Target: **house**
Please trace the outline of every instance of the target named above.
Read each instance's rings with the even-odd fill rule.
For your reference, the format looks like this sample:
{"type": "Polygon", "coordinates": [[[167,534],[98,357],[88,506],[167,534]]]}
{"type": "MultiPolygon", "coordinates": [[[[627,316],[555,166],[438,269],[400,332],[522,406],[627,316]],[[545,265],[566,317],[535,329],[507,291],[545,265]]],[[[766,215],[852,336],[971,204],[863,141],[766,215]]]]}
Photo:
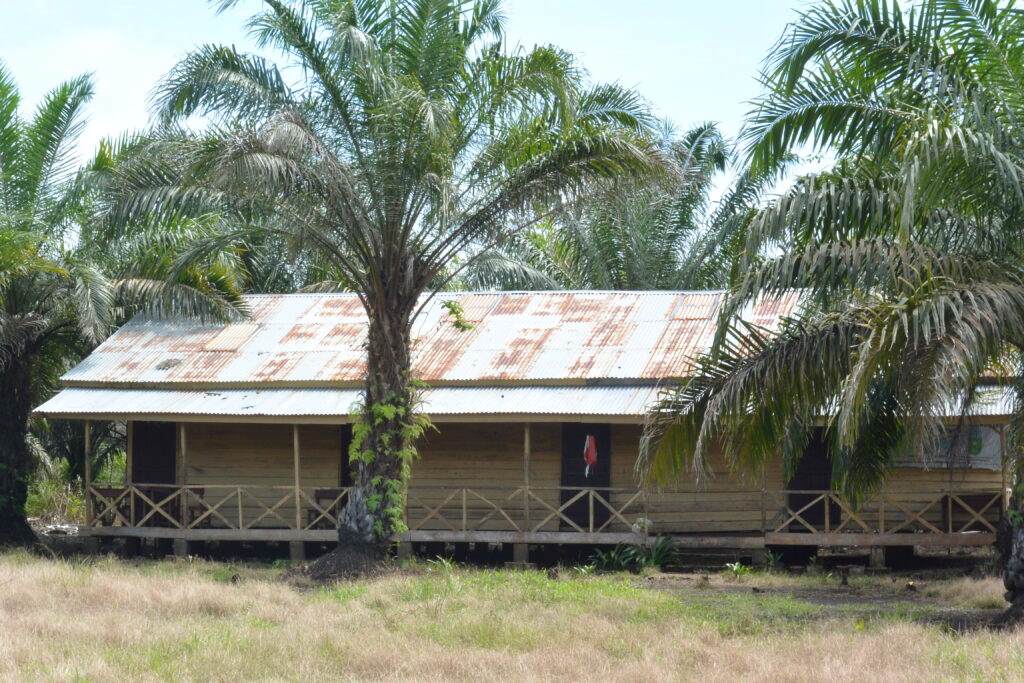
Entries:
{"type": "MultiPolygon", "coordinates": [[[[587,544],[641,542],[666,534],[682,546],[761,549],[767,546],[956,546],[990,544],[1007,499],[1003,426],[1010,411],[1010,399],[997,387],[973,409],[970,432],[957,458],[903,458],[876,495],[856,507],[829,487],[829,454],[816,443],[788,482],[778,462],[757,473],[731,472],[723,455],[706,482],[682,481],[662,491],[638,487],[634,468],[646,411],[666,381],[690,374],[694,356],[710,346],[722,292],[510,292],[442,294],[427,302],[415,328],[414,374],[426,383],[422,408],[436,426],[422,441],[409,489],[406,542],[512,543],[521,559],[528,544],[587,544]],[[471,329],[458,329],[443,302],[457,300],[471,329]]],[[[127,483],[114,485],[88,481],[86,534],[175,539],[178,549],[195,540],[289,541],[298,555],[304,542],[330,541],[350,483],[347,459],[351,414],[359,399],[364,370],[365,316],[357,297],[343,293],[248,296],[251,317],[231,324],[133,319],[63,377],[63,390],[35,411],[50,418],[127,422],[127,483]]],[[[748,307],[744,316],[771,329],[796,304],[793,296],[748,307]]]]}

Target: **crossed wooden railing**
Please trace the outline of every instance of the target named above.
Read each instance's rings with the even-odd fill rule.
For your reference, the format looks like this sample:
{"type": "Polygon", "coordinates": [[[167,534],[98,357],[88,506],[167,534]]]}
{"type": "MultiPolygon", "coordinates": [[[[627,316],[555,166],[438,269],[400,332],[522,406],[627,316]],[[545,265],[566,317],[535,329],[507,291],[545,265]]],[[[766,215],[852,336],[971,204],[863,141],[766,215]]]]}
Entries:
{"type": "MultiPolygon", "coordinates": [[[[321,489],[284,486],[134,484],[120,487],[89,486],[89,492],[94,512],[89,524],[94,527],[166,527],[183,530],[209,528],[245,530],[260,528],[277,528],[307,530],[335,528],[350,489],[321,489]]],[[[644,497],[640,490],[583,488],[428,488],[416,487],[408,495],[406,513],[409,530],[437,528],[453,531],[474,531],[492,528],[508,531],[537,531],[553,528],[584,533],[598,533],[636,529],[643,518],[644,497]]]]}
{"type": "Polygon", "coordinates": [[[95,527],[113,526],[134,527],[154,526],[181,529],[219,528],[240,530],[262,528],[278,528],[308,530],[337,527],[338,516],[350,489],[297,488],[293,486],[197,485],[184,486],[155,484],[134,484],[120,487],[89,486],[89,491],[94,513],[89,525],[95,527]]]}
{"type": "Polygon", "coordinates": [[[415,489],[408,495],[407,522],[410,530],[415,531],[431,527],[441,527],[445,530],[463,532],[499,529],[504,531],[535,532],[556,528],[583,533],[637,530],[644,520],[645,499],[642,491],[633,489],[590,488],[586,487],[524,487],[513,489],[458,488],[435,491],[415,489]],[[427,492],[436,494],[432,500],[427,499],[427,492]]]}
{"type": "Polygon", "coordinates": [[[834,491],[812,490],[787,490],[779,492],[784,502],[768,524],[767,532],[776,533],[857,533],[888,534],[907,533],[952,534],[976,531],[995,533],[998,520],[1006,504],[1006,493],[1002,491],[960,491],[950,490],[935,492],[923,498],[918,495],[877,493],[854,505],[844,496],[834,491]],[[799,503],[793,503],[793,496],[799,503]]]}
{"type": "MultiPolygon", "coordinates": [[[[243,530],[275,528],[307,531],[335,528],[351,489],[283,486],[134,484],[116,487],[90,486],[88,490],[93,513],[88,525],[95,527],[163,527],[185,530],[209,528],[243,530]]],[[[648,500],[642,490],[580,487],[412,487],[407,500],[406,517],[409,530],[542,532],[555,531],[595,534],[647,531],[648,500]]],[[[856,504],[833,490],[785,490],[761,493],[761,532],[772,534],[954,534],[980,531],[994,534],[1006,502],[1005,491],[942,491],[925,495],[878,493],[856,504]]],[[[680,532],[669,518],[658,523],[656,533],[680,532]]]]}

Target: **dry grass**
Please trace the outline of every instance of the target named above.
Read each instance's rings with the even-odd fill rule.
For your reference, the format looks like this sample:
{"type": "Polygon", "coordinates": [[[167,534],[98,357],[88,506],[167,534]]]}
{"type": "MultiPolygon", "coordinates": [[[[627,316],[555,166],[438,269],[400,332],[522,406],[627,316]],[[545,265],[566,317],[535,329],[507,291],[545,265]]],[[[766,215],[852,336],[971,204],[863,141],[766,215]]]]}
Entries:
{"type": "MultiPolygon", "coordinates": [[[[1024,678],[1024,630],[1004,635],[982,631],[959,635],[923,621],[939,609],[920,594],[912,603],[894,599],[884,607],[831,606],[785,593],[784,578],[744,577],[744,582],[775,580],[768,593],[754,593],[745,587],[652,589],[634,576],[575,576],[555,581],[540,572],[465,570],[434,565],[421,572],[303,592],[276,581],[276,570],[209,563],[153,562],[134,564],[108,559],[86,562],[47,561],[16,553],[0,557],[0,678],[36,680],[449,679],[483,680],[593,678],[620,680],[682,679],[867,680],[1012,680],[1024,678]]],[[[936,596],[965,604],[991,592],[990,582],[961,580],[937,590],[936,596]]]]}

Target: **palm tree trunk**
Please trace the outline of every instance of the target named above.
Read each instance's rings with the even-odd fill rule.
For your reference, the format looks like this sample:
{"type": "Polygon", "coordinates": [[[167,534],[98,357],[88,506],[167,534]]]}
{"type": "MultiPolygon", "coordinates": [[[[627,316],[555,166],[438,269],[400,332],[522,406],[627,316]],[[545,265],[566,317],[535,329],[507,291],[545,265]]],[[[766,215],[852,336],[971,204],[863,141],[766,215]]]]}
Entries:
{"type": "Polygon", "coordinates": [[[28,421],[31,399],[29,370],[25,365],[12,361],[0,375],[0,387],[5,395],[0,402],[0,546],[29,545],[38,540],[25,518],[25,505],[32,460],[27,444],[28,421]]]}
{"type": "Polygon", "coordinates": [[[360,422],[354,426],[350,459],[354,467],[353,488],[339,522],[339,542],[344,546],[360,546],[369,553],[381,556],[385,554],[393,536],[405,531],[404,516],[406,492],[418,429],[413,411],[415,396],[410,382],[411,354],[411,314],[415,303],[413,299],[407,302],[399,301],[380,306],[370,315],[368,338],[365,398],[360,422]]]}

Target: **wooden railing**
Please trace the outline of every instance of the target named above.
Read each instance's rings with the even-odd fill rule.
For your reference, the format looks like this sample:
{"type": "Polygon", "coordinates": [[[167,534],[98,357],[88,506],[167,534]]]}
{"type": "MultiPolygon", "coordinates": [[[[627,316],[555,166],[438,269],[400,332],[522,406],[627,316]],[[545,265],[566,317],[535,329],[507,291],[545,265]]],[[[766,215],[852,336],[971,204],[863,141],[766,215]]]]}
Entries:
{"type": "MultiPolygon", "coordinates": [[[[871,543],[900,534],[932,535],[932,540],[994,534],[1006,504],[1005,492],[952,490],[927,493],[879,493],[856,504],[835,491],[815,490],[754,491],[743,500],[742,519],[724,531],[715,526],[719,512],[705,510],[701,492],[680,502],[678,515],[666,506],[665,501],[636,489],[549,487],[422,487],[413,485],[407,498],[406,519],[409,530],[422,536],[462,534],[486,537],[488,532],[523,534],[586,534],[648,535],[659,534],[758,536],[770,543],[838,543],[836,539],[852,539],[856,543],[871,543]],[[699,507],[700,520],[691,518],[699,507]]],[[[283,486],[137,484],[115,487],[89,486],[90,527],[156,528],[169,531],[220,530],[243,532],[272,529],[322,533],[336,528],[351,489],[283,486]]]]}
{"type": "Polygon", "coordinates": [[[645,516],[643,492],[633,489],[587,488],[579,487],[522,487],[511,490],[504,488],[487,489],[476,487],[447,489],[413,489],[409,494],[407,506],[407,523],[411,531],[433,528],[448,531],[466,532],[496,530],[520,532],[534,532],[558,530],[582,533],[626,532],[643,530],[645,516]]]}
{"type": "MultiPolygon", "coordinates": [[[[310,530],[335,528],[350,489],[297,488],[293,486],[187,485],[136,484],[122,487],[89,486],[89,493],[93,512],[90,527],[167,527],[181,530],[210,528],[244,530],[263,528],[310,530]]],[[[415,488],[408,495],[406,514],[409,530],[436,529],[464,532],[490,530],[521,532],[556,530],[584,533],[636,531],[643,522],[643,494],[639,490],[582,488],[415,488]]]]}
{"type": "Polygon", "coordinates": [[[877,493],[854,505],[849,499],[834,491],[814,490],[786,490],[767,495],[777,504],[777,512],[769,519],[766,531],[771,533],[880,534],[914,533],[935,534],[953,534],[973,532],[995,533],[999,518],[1006,504],[1006,494],[1002,491],[974,491],[950,490],[921,494],[907,493],[877,493]]]}
{"type": "Polygon", "coordinates": [[[346,501],[349,489],[301,488],[290,486],[198,485],[134,484],[118,487],[89,486],[89,492],[93,513],[89,525],[95,527],[115,526],[128,527],[167,527],[185,530],[210,528],[242,530],[264,528],[311,530],[337,527],[339,513],[346,501]]]}

